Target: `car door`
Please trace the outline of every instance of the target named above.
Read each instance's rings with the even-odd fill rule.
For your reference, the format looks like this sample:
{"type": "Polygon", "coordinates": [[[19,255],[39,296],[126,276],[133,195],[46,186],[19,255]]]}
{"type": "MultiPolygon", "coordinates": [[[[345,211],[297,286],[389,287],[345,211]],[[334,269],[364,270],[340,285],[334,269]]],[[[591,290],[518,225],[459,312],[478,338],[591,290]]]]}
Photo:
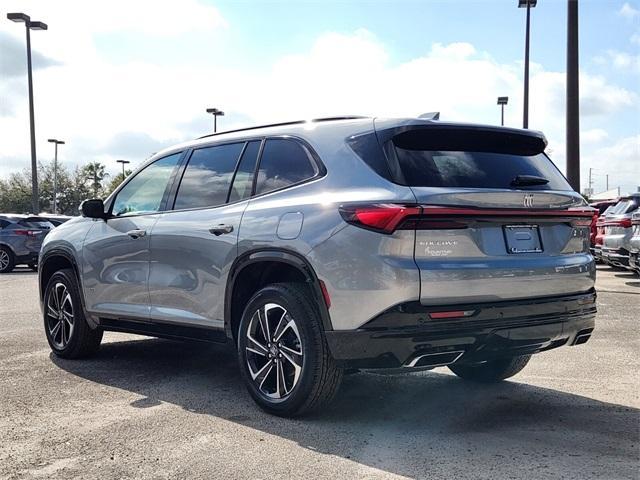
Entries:
{"type": "Polygon", "coordinates": [[[223,329],[224,294],[228,272],[237,254],[237,241],[240,222],[252,189],[255,165],[261,144],[260,140],[244,142],[238,142],[195,149],[189,159],[177,190],[173,210],[162,213],[152,230],[150,240],[151,256],[149,286],[151,309],[150,313],[153,320],[178,324],[186,324],[223,329]]]}
{"type": "Polygon", "coordinates": [[[153,162],[137,173],[120,189],[107,207],[110,214],[108,220],[95,220],[86,237],[83,248],[83,258],[82,275],[86,307],[90,314],[112,318],[136,318],[149,319],[148,275],[149,271],[149,234],[167,201],[172,178],[178,167],[182,153],[175,153],[153,162]]]}

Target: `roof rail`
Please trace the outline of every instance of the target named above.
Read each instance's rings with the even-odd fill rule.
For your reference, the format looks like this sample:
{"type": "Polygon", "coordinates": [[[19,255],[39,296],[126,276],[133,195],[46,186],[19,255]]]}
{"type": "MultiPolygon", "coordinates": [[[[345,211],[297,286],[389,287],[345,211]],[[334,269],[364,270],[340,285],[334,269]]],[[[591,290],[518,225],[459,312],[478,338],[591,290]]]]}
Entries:
{"type": "Polygon", "coordinates": [[[320,122],[336,121],[341,120],[363,119],[369,117],[354,115],[350,115],[344,116],[325,117],[308,120],[300,120],[269,124],[255,126],[213,133],[198,137],[198,139],[201,139],[229,133],[239,132],[271,127],[295,125],[303,124],[309,122],[317,123],[320,122]]]}

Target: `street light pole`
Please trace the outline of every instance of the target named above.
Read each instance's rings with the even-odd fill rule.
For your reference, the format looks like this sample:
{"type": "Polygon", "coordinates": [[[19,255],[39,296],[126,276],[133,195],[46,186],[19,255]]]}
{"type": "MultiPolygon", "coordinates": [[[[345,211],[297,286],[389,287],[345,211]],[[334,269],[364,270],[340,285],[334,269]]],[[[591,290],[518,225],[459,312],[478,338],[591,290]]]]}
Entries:
{"type": "Polygon", "coordinates": [[[524,93],[523,116],[523,128],[528,129],[529,91],[529,56],[530,34],[530,9],[536,6],[538,0],[518,0],[518,8],[526,8],[526,23],[525,46],[524,75],[524,93]]]}
{"type": "Polygon", "coordinates": [[[501,106],[501,126],[504,126],[504,108],[508,103],[508,99],[507,95],[502,97],[498,97],[497,100],[497,104],[501,106]]]}
{"type": "Polygon", "coordinates": [[[214,117],[214,133],[218,132],[217,131],[217,117],[220,116],[224,116],[225,114],[224,112],[216,108],[208,108],[207,107],[206,112],[212,114],[214,117]]]}
{"type": "Polygon", "coordinates": [[[48,143],[54,143],[55,148],[54,161],[54,182],[53,205],[53,213],[57,215],[57,165],[58,149],[58,145],[65,144],[65,142],[60,140],[54,139],[48,139],[48,143]]]}
{"type": "Polygon", "coordinates": [[[122,165],[122,171],[123,181],[124,181],[126,177],[125,174],[125,165],[130,163],[130,161],[124,160],[120,159],[122,160],[117,160],[117,163],[121,163],[122,165]]]}
{"type": "Polygon", "coordinates": [[[580,193],[580,148],[579,125],[579,47],[578,24],[578,0],[568,0],[567,31],[567,64],[566,99],[566,147],[567,179],[574,190],[580,193]]]}
{"type": "Polygon", "coordinates": [[[25,23],[26,33],[27,66],[28,80],[29,111],[30,115],[30,131],[31,153],[32,183],[32,209],[34,214],[39,213],[39,196],[38,189],[37,166],[36,154],[34,114],[33,88],[30,30],[47,30],[47,25],[39,21],[32,21],[29,16],[23,13],[8,13],[7,18],[12,21],[25,23]]]}

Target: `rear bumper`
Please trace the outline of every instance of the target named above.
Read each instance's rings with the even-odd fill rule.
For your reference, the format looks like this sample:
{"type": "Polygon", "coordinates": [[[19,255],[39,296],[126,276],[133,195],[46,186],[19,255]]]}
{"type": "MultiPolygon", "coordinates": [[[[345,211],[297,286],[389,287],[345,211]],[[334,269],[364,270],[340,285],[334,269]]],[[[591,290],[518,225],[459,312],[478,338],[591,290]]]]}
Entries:
{"type": "Polygon", "coordinates": [[[383,313],[357,330],[325,332],[332,356],[342,365],[357,368],[395,368],[405,366],[437,366],[452,363],[478,362],[504,356],[512,356],[536,353],[565,345],[581,344],[587,341],[595,325],[596,297],[595,290],[584,294],[546,298],[491,303],[429,307],[422,306],[417,302],[401,304],[383,313]],[[441,312],[446,310],[473,311],[472,315],[464,318],[432,320],[429,312],[441,312]]]}
{"type": "Polygon", "coordinates": [[[31,252],[23,255],[17,256],[16,257],[16,264],[24,264],[37,263],[39,254],[38,252],[31,252]]]}
{"type": "Polygon", "coordinates": [[[603,247],[601,254],[603,259],[607,262],[616,266],[626,267],[629,266],[629,252],[621,247],[616,249],[603,247]]]}

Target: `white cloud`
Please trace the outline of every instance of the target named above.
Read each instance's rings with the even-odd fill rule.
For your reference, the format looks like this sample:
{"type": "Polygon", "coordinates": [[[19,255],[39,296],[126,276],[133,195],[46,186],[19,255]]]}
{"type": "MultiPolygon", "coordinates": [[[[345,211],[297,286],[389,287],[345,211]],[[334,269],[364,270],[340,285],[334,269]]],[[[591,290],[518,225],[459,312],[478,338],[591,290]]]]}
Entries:
{"type": "Polygon", "coordinates": [[[609,188],[615,188],[621,186],[621,193],[630,193],[636,190],[640,185],[640,134],[625,137],[612,144],[593,150],[585,150],[582,156],[581,170],[583,179],[587,178],[589,168],[593,168],[596,175],[594,189],[598,191],[604,191],[606,187],[605,183],[606,175],[609,175],[609,188]]]}
{"type": "Polygon", "coordinates": [[[601,142],[608,138],[609,135],[607,131],[601,128],[596,128],[588,130],[581,132],[581,142],[591,144],[596,144],[601,142]]]}
{"type": "Polygon", "coordinates": [[[602,67],[607,67],[611,66],[621,70],[629,70],[635,73],[640,73],[640,55],[634,55],[629,53],[611,49],[607,49],[604,53],[593,58],[594,63],[602,67]]]}
{"type": "Polygon", "coordinates": [[[637,9],[632,6],[627,2],[625,2],[621,8],[618,13],[622,16],[630,20],[634,20],[636,17],[640,16],[640,10],[637,9]]]}
{"type": "MultiPolygon", "coordinates": [[[[501,112],[496,104],[496,96],[509,95],[509,104],[505,110],[506,125],[520,126],[522,121],[522,69],[520,63],[501,63],[468,43],[435,44],[423,55],[401,63],[392,63],[388,49],[369,31],[359,30],[351,34],[329,32],[319,36],[307,51],[284,56],[267,68],[258,68],[237,61],[231,66],[217,61],[215,54],[203,61],[176,66],[147,62],[115,63],[101,56],[95,47],[90,25],[82,32],[52,23],[56,27],[34,39],[34,47],[63,64],[37,71],[35,76],[36,112],[39,157],[46,159],[52,154],[46,138],[55,136],[68,140],[60,157],[71,162],[102,160],[115,172],[115,159],[128,155],[133,161],[146,148],[152,149],[206,133],[212,120],[203,113],[205,107],[218,106],[227,112],[220,122],[225,129],[259,123],[341,114],[359,114],[383,116],[414,116],[429,111],[442,111],[442,119],[498,124],[501,112]]],[[[565,76],[563,72],[548,71],[541,65],[531,64],[530,127],[546,132],[555,157],[563,159],[565,76]]],[[[581,76],[582,117],[604,120],[606,116],[637,105],[637,94],[582,71],[581,76]]],[[[28,166],[28,118],[25,97],[11,94],[11,112],[0,111],[0,176],[15,168],[16,160],[6,167],[5,159],[23,159],[28,166]]],[[[224,27],[224,19],[193,0],[181,4],[181,8],[208,18],[208,28],[198,20],[182,31],[224,27]]],[[[172,3],[141,0],[141,4],[158,12],[159,26],[171,15],[176,15],[172,3]]],[[[117,32],[134,28],[133,22],[107,16],[109,20],[96,30],[117,32]]],[[[58,5],[47,13],[48,2],[40,3],[43,21],[50,14],[63,18],[66,10],[58,5]]],[[[597,137],[608,142],[606,135],[589,130],[584,141],[597,137]]],[[[8,85],[0,79],[0,95],[9,97],[8,85]]],[[[11,84],[11,91],[27,90],[25,84],[11,84]]],[[[162,28],[154,26],[157,35],[163,34],[162,28]]],[[[7,30],[7,21],[0,28],[7,30]]]]}

